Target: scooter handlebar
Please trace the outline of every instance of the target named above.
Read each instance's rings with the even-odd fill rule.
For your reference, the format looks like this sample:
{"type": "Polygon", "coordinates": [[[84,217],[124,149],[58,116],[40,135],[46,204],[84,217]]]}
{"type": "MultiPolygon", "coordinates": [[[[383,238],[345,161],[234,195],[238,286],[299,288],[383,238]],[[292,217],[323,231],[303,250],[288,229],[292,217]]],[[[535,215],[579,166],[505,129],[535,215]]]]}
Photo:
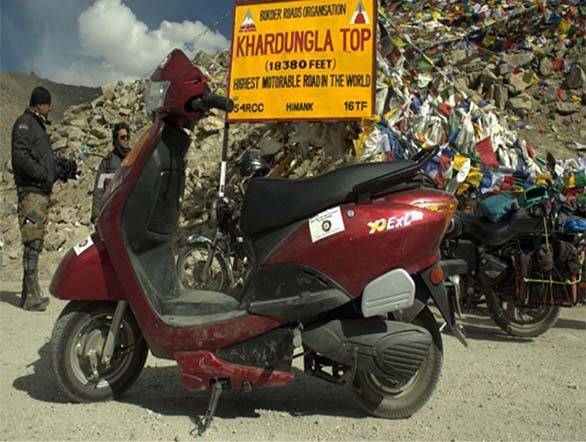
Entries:
{"type": "Polygon", "coordinates": [[[214,108],[222,110],[226,112],[231,112],[234,107],[234,102],[229,98],[221,95],[210,93],[203,97],[203,102],[206,107],[210,108],[214,108]]]}
{"type": "Polygon", "coordinates": [[[230,98],[210,92],[200,97],[194,98],[188,102],[188,106],[192,111],[199,112],[205,111],[213,108],[225,111],[226,112],[231,112],[234,107],[234,102],[230,98]]]}

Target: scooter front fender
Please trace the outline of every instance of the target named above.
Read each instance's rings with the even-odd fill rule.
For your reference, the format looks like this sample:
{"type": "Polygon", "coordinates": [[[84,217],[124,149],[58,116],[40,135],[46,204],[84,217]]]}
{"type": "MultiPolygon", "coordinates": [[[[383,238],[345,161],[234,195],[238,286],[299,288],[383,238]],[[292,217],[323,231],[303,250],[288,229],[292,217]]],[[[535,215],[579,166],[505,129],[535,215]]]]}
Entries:
{"type": "Polygon", "coordinates": [[[109,258],[103,242],[98,235],[94,234],[80,242],[66,253],[62,260],[53,277],[49,289],[50,293],[58,299],[87,301],[109,300],[114,301],[125,300],[125,292],[121,286],[113,266],[109,258]]]}

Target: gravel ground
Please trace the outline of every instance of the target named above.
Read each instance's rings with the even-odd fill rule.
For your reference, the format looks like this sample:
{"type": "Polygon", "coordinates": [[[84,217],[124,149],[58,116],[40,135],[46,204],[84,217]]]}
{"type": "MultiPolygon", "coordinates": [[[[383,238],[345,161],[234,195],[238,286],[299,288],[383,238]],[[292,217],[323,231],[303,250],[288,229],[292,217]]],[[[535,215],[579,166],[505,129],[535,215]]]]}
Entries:
{"type": "MultiPolygon", "coordinates": [[[[464,348],[451,336],[444,335],[445,351],[444,367],[439,386],[431,400],[422,410],[409,419],[387,420],[368,417],[354,404],[350,390],[303,375],[297,363],[297,380],[287,388],[259,390],[249,393],[228,392],[221,399],[213,426],[202,438],[211,440],[586,440],[586,307],[564,310],[556,326],[546,334],[531,341],[505,337],[485,316],[469,314],[465,322],[470,347],[464,348]]],[[[18,308],[18,274],[3,275],[0,285],[1,360],[0,393],[0,440],[193,440],[194,418],[203,414],[207,404],[207,394],[191,394],[181,386],[178,370],[172,361],[163,361],[150,357],[140,379],[121,401],[92,404],[71,404],[66,402],[54,383],[48,360],[48,341],[55,320],[65,303],[53,300],[47,313],[29,313],[18,308]]]]}

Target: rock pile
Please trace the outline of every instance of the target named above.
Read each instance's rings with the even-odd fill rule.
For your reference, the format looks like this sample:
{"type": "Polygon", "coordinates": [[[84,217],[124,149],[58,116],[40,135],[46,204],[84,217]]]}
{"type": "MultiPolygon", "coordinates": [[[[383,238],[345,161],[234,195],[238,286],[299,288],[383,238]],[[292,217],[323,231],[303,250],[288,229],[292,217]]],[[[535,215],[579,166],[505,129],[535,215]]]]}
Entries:
{"type": "Polygon", "coordinates": [[[586,7],[579,1],[552,1],[545,4],[507,0],[497,0],[490,2],[452,2],[441,0],[415,3],[407,0],[390,2],[382,1],[381,15],[386,29],[382,39],[382,59],[390,61],[392,71],[396,73],[404,68],[408,73],[398,72],[401,84],[415,95],[428,92],[427,85],[437,89],[438,80],[444,80],[465,98],[470,98],[481,108],[497,111],[502,125],[519,131],[520,136],[542,151],[552,152],[564,158],[577,156],[576,147],[586,143],[586,129],[582,126],[586,115],[586,79],[584,75],[586,67],[586,7]],[[433,81],[422,82],[422,77],[433,76],[433,81]],[[405,65],[396,66],[402,57],[405,65]],[[411,82],[409,76],[417,80],[411,82]]]}
{"type": "MultiPolygon", "coordinates": [[[[77,160],[80,178],[64,184],[59,182],[55,184],[45,244],[46,251],[60,253],[94,229],[90,224],[91,198],[96,172],[101,160],[112,148],[111,126],[120,121],[126,121],[131,127],[131,146],[150,123],[144,108],[145,81],[135,81],[130,83],[109,84],[102,87],[102,94],[92,101],[68,108],[62,120],[47,127],[54,149],[77,160]]],[[[231,126],[229,136],[230,143],[229,152],[231,162],[247,149],[254,147],[273,159],[273,176],[300,177],[320,173],[339,164],[330,158],[340,158],[351,144],[345,125],[333,125],[318,127],[302,124],[240,124],[231,126]]],[[[207,220],[207,207],[215,195],[218,184],[224,125],[222,112],[213,111],[196,125],[187,157],[188,166],[182,223],[198,223],[207,220]]],[[[5,264],[19,265],[21,250],[16,213],[17,201],[11,174],[7,174],[8,181],[0,193],[0,235],[5,264]]],[[[216,89],[222,87],[222,77],[218,78],[214,57],[201,53],[195,61],[205,66],[216,89]]],[[[225,76],[225,67],[221,66],[220,74],[225,76]]],[[[227,54],[221,53],[218,58],[225,58],[227,54]]]]}
{"type": "MultiPolygon", "coordinates": [[[[501,111],[510,110],[517,120],[525,121],[545,113],[550,118],[555,118],[554,113],[565,116],[580,112],[583,102],[586,98],[586,76],[583,69],[586,64],[586,48],[582,46],[568,50],[565,45],[555,46],[546,44],[540,45],[536,40],[530,49],[504,55],[501,59],[495,62],[489,59],[457,64],[460,77],[468,88],[475,90],[482,97],[493,104],[501,111]]],[[[581,138],[586,136],[583,131],[581,138]]]]}
{"type": "MultiPolygon", "coordinates": [[[[577,149],[584,149],[584,84],[582,80],[585,56],[584,23],[586,8],[573,6],[571,2],[550,2],[542,7],[533,2],[494,1],[489,4],[478,2],[461,3],[437,0],[415,4],[406,1],[384,2],[378,17],[381,21],[377,87],[377,115],[364,121],[361,135],[355,144],[356,152],[363,161],[406,158],[427,145],[443,145],[442,152],[426,171],[443,187],[463,163],[472,166],[465,182],[458,188],[458,192],[486,192],[510,190],[509,182],[516,182],[512,191],[519,192],[544,178],[545,154],[552,151],[558,158],[576,157],[577,149]],[[553,93],[543,97],[546,87],[553,88],[553,93]],[[563,135],[557,127],[559,123],[565,126],[563,135]],[[557,136],[546,139],[550,131],[557,136]]],[[[584,170],[586,158],[582,157],[559,165],[562,171],[584,170]]]]}

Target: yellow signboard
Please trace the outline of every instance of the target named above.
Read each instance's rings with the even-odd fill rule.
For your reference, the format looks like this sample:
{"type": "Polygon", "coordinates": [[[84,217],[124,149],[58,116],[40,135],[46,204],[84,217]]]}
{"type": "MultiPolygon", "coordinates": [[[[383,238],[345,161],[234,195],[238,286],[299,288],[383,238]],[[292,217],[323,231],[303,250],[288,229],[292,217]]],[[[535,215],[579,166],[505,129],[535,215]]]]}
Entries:
{"type": "Polygon", "coordinates": [[[260,2],[240,2],[235,5],[228,94],[235,103],[234,111],[228,114],[228,121],[330,120],[357,119],[374,114],[376,26],[376,0],[279,0],[260,2]]]}

